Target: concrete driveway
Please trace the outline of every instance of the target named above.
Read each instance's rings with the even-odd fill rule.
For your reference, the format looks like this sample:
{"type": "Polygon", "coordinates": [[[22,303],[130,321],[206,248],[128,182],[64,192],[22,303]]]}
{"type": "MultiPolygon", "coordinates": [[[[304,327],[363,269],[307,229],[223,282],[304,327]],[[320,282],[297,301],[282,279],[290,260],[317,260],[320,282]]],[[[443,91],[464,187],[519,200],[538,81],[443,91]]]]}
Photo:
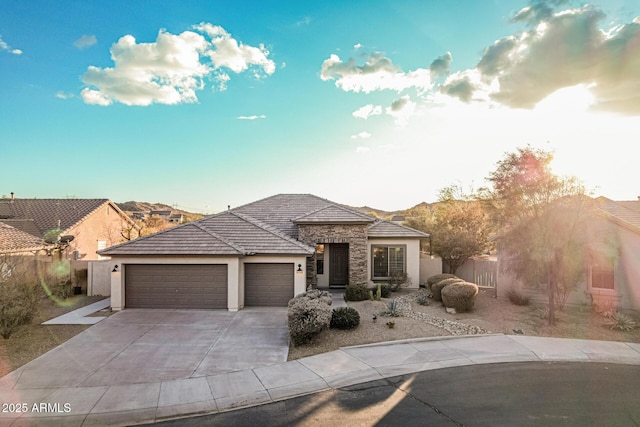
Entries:
{"type": "Polygon", "coordinates": [[[286,362],[288,351],[287,316],[286,308],[250,308],[234,313],[225,311],[128,309],[115,314],[95,325],[63,344],[19,369],[19,378],[15,388],[45,388],[101,386],[154,382],[206,376],[261,367],[286,362]]]}

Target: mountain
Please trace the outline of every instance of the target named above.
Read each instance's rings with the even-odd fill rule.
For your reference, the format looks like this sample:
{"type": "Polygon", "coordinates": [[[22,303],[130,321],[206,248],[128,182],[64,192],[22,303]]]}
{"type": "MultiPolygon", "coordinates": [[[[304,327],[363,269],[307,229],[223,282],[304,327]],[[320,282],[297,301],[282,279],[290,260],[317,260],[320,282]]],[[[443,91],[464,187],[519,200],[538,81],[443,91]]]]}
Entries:
{"type": "Polygon", "coordinates": [[[176,208],[162,203],[155,203],[131,201],[120,203],[115,203],[119,208],[129,215],[133,212],[141,212],[148,213],[152,210],[169,210],[173,213],[183,214],[188,221],[200,218],[204,215],[198,213],[194,213],[176,208]]]}

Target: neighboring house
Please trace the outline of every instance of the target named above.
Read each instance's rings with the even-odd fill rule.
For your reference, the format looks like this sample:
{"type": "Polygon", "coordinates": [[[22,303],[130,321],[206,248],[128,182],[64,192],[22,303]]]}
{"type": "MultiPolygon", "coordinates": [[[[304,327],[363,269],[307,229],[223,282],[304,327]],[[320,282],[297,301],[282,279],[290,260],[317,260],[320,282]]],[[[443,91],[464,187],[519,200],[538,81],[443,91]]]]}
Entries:
{"type": "Polygon", "coordinates": [[[152,210],[149,212],[149,216],[153,218],[154,217],[162,219],[166,221],[169,221],[172,214],[171,210],[152,210]]]}
{"type": "MultiPolygon", "coordinates": [[[[591,249],[588,258],[584,260],[585,270],[585,280],[568,297],[567,302],[575,304],[584,303],[620,309],[640,310],[640,200],[628,201],[614,201],[604,197],[596,198],[600,215],[593,223],[593,235],[600,237],[591,249]]],[[[507,297],[507,291],[519,285],[506,273],[499,269],[498,278],[498,297],[507,297]]]]}
{"type": "Polygon", "coordinates": [[[419,284],[420,262],[419,239],[429,237],[425,233],[384,220],[378,219],[313,195],[297,194],[280,194],[148,236],[99,251],[100,255],[109,255],[119,268],[112,276],[111,304],[113,308],[222,308],[237,310],[245,306],[285,306],[292,297],[305,291],[309,287],[343,287],[350,283],[364,283],[385,282],[393,272],[405,272],[411,280],[411,287],[417,288],[419,284]]]}
{"type": "Polygon", "coordinates": [[[168,221],[171,223],[178,224],[182,224],[184,221],[184,215],[179,213],[172,213],[169,217],[168,221]]]}
{"type": "Polygon", "coordinates": [[[20,230],[2,222],[0,222],[0,255],[31,255],[44,249],[46,245],[42,238],[38,238],[30,234],[20,230]]]}
{"type": "MultiPolygon", "coordinates": [[[[0,199],[0,222],[1,222],[31,236],[38,241],[42,241],[45,235],[52,233],[74,237],[64,252],[62,257],[68,259],[96,260],[102,258],[95,252],[122,241],[122,231],[124,227],[133,225],[132,220],[111,201],[107,199],[12,199],[0,199]]],[[[5,239],[0,235],[0,246],[5,239]]]]}

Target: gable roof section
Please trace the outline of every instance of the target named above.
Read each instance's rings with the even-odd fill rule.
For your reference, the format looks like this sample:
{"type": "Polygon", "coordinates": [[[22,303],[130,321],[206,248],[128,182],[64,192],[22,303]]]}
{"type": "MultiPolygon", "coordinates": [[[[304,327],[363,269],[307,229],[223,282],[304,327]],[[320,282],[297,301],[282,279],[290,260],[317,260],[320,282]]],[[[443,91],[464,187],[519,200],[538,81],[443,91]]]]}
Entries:
{"type": "Polygon", "coordinates": [[[600,197],[596,199],[600,204],[600,209],[605,212],[610,220],[637,233],[640,233],[640,201],[626,201],[620,202],[611,200],[605,197],[600,197]]]}
{"type": "Polygon", "coordinates": [[[333,203],[312,194],[278,194],[232,209],[232,210],[249,216],[263,223],[267,224],[292,237],[297,238],[297,227],[291,220],[312,212],[332,204],[333,203]]]}
{"type": "Polygon", "coordinates": [[[375,218],[348,208],[332,204],[331,204],[311,212],[298,217],[292,220],[296,224],[325,224],[329,223],[346,224],[366,224],[373,223],[375,218]]]}
{"type": "Polygon", "coordinates": [[[276,229],[247,216],[236,212],[224,212],[219,214],[211,216],[186,224],[102,250],[97,252],[101,255],[226,255],[232,256],[262,254],[270,254],[309,255],[313,253],[314,249],[283,234],[276,229]]]}
{"type": "Polygon", "coordinates": [[[32,220],[34,227],[29,230],[23,230],[37,237],[43,236],[46,231],[59,228],[64,232],[76,225],[102,206],[107,203],[120,215],[129,220],[127,216],[113,203],[106,199],[9,199],[0,201],[0,215],[6,219],[19,220],[32,220]]]}
{"type": "Polygon", "coordinates": [[[98,251],[100,255],[197,255],[242,255],[242,250],[228,242],[223,238],[193,223],[189,223],[181,226],[169,229],[117,245],[98,251]]]}
{"type": "Polygon", "coordinates": [[[43,248],[45,245],[42,239],[39,239],[25,232],[11,226],[3,222],[0,222],[0,253],[5,253],[26,252],[35,251],[43,248]]]}
{"type": "Polygon", "coordinates": [[[386,220],[378,220],[368,228],[368,238],[390,238],[394,237],[403,238],[428,238],[429,234],[386,220]]]}

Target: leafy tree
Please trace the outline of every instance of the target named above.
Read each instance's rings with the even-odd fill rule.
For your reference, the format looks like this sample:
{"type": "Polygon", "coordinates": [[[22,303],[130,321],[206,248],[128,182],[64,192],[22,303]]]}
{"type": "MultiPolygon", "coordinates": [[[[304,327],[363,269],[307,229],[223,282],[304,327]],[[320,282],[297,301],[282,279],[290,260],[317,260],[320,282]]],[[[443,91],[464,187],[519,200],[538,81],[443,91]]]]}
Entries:
{"type": "Polygon", "coordinates": [[[527,286],[539,287],[545,290],[548,298],[549,314],[548,320],[550,325],[555,323],[556,303],[562,305],[567,294],[583,279],[585,254],[592,239],[588,225],[593,215],[592,199],[587,197],[584,185],[576,177],[560,177],[551,172],[550,163],[553,158],[552,153],[528,146],[513,153],[506,153],[505,158],[497,163],[497,167],[488,179],[494,187],[486,193],[492,209],[492,215],[499,229],[499,249],[504,268],[527,286]]]}
{"type": "Polygon", "coordinates": [[[485,252],[489,246],[488,242],[491,231],[491,223],[482,203],[474,198],[472,194],[467,194],[458,186],[450,186],[441,190],[439,196],[439,202],[430,208],[422,207],[418,213],[409,218],[406,222],[408,226],[430,233],[430,252],[439,256],[452,275],[468,258],[485,252]]]}

